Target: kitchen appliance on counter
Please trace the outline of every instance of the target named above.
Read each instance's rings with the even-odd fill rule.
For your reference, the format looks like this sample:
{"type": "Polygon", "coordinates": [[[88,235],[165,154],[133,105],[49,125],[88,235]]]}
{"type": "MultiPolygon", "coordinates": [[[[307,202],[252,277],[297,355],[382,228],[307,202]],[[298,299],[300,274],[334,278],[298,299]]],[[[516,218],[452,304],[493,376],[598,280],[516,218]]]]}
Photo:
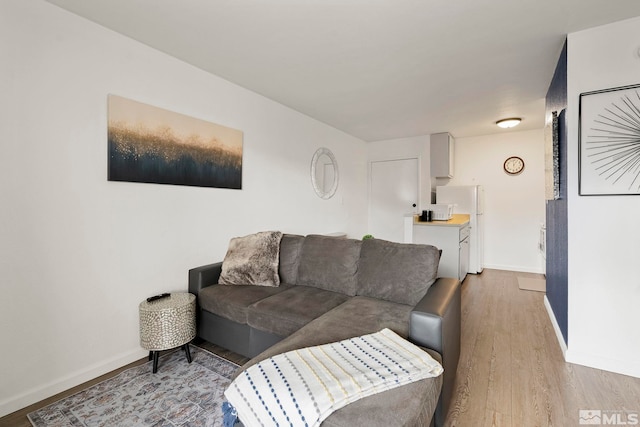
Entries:
{"type": "Polygon", "coordinates": [[[452,186],[436,186],[436,203],[453,205],[452,212],[456,214],[470,214],[470,235],[469,242],[470,248],[469,273],[478,274],[482,272],[484,264],[484,190],[482,186],[478,185],[452,186]]]}
{"type": "Polygon", "coordinates": [[[431,219],[437,221],[447,221],[452,218],[454,205],[450,204],[430,204],[425,206],[425,210],[428,210],[432,212],[431,219]]]}

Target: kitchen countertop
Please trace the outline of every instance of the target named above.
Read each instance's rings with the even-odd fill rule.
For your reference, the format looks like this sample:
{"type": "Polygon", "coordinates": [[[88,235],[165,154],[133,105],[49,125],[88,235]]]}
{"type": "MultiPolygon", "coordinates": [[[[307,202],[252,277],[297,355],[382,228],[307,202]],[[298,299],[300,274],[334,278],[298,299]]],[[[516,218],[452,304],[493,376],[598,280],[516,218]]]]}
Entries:
{"type": "Polygon", "coordinates": [[[451,219],[447,221],[436,220],[429,222],[424,222],[419,220],[420,216],[418,215],[414,215],[414,225],[429,226],[445,226],[460,227],[469,223],[470,219],[470,214],[453,214],[451,219]]]}

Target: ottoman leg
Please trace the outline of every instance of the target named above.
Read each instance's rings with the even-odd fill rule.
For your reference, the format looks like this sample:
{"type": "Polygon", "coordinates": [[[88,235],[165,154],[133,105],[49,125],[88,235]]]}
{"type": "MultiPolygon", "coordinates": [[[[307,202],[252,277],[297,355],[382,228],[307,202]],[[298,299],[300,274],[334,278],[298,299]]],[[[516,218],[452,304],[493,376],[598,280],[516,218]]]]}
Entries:
{"type": "Polygon", "coordinates": [[[190,352],[189,345],[188,343],[184,345],[183,344],[183,348],[186,354],[186,356],[189,364],[190,363],[192,362],[192,360],[190,352]]]}
{"type": "Polygon", "coordinates": [[[153,357],[153,351],[149,351],[149,355],[148,360],[151,361],[153,357]]]}
{"type": "Polygon", "coordinates": [[[153,354],[153,372],[154,374],[157,373],[158,365],[158,361],[159,351],[154,351],[153,354]]]}

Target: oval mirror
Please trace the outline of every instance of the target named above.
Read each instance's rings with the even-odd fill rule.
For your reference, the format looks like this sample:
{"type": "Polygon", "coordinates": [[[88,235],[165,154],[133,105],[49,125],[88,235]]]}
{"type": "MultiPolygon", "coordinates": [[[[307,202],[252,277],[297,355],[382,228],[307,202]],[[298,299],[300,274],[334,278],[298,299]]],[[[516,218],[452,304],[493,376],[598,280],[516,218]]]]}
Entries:
{"type": "Polygon", "coordinates": [[[323,147],[320,148],[314,153],[311,164],[311,176],[313,187],[317,195],[323,199],[329,199],[336,193],[338,185],[339,176],[337,162],[334,155],[329,149],[323,147]]]}

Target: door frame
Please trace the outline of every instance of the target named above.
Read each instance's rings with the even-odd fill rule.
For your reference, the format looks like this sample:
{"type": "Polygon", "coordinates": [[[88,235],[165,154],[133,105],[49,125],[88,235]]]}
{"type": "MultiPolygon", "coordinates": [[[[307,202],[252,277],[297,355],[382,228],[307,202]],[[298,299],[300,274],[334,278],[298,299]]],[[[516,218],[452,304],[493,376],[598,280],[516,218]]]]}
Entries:
{"type": "MultiPolygon", "coordinates": [[[[371,214],[372,191],[372,171],[373,163],[408,160],[417,160],[417,165],[418,171],[417,175],[418,179],[417,186],[417,192],[418,190],[415,212],[419,213],[424,200],[429,200],[425,203],[430,203],[431,196],[429,195],[428,199],[425,199],[423,193],[424,186],[423,185],[423,168],[422,155],[417,154],[415,155],[381,156],[368,159],[367,172],[367,230],[369,230],[370,226],[369,222],[371,214]]],[[[430,185],[427,186],[430,193],[430,185]]]]}

